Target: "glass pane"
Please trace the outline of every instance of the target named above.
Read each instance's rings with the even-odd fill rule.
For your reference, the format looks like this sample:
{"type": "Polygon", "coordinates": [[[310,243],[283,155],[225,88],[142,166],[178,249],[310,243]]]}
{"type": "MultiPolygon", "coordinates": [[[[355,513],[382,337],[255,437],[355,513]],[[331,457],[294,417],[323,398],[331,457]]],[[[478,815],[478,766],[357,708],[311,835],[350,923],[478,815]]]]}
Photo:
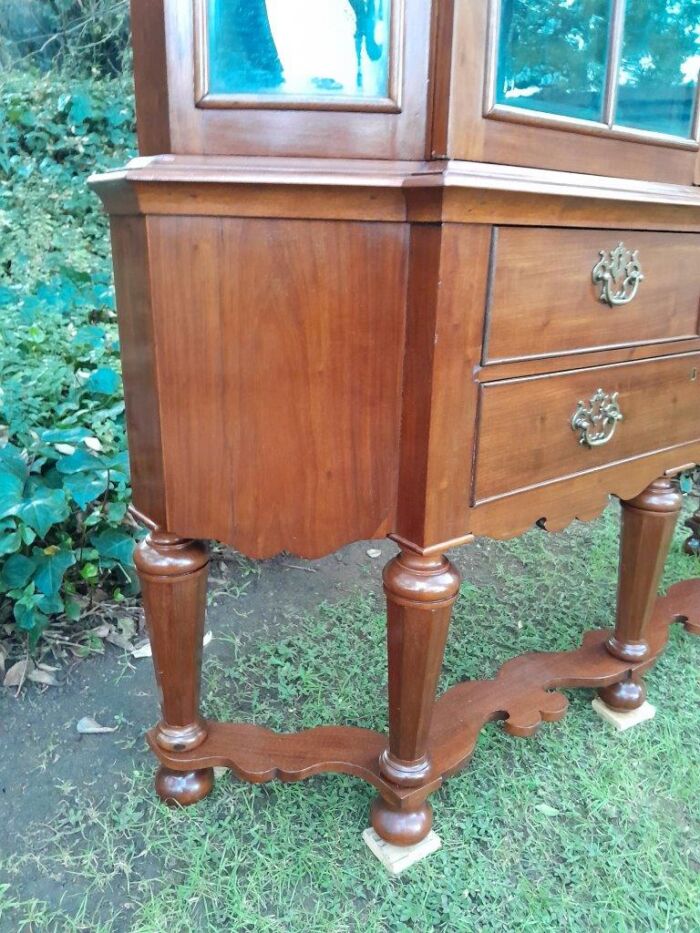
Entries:
{"type": "Polygon", "coordinates": [[[496,102],[525,109],[598,121],[602,120],[611,4],[610,0],[502,0],[496,92],[496,102]]]}
{"type": "Polygon", "coordinates": [[[388,80],[391,0],[207,0],[207,14],[210,93],[231,95],[244,94],[271,94],[300,98],[317,97],[386,98],[389,93],[388,80]]]}
{"type": "Polygon", "coordinates": [[[627,0],[621,65],[620,69],[616,124],[686,137],[690,136],[694,96],[700,63],[700,6],[696,0],[675,0],[671,2],[656,0],[627,0]]]}

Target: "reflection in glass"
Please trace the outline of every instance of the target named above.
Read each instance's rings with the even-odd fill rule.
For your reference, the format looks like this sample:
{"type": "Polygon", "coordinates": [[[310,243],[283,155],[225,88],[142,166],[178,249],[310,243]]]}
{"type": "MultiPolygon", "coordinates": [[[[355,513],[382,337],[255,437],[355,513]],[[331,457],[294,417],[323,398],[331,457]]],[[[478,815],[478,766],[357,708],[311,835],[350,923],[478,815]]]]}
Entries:
{"type": "Polygon", "coordinates": [[[691,136],[694,96],[700,63],[700,11],[696,0],[677,0],[670,2],[655,0],[627,0],[622,55],[619,77],[618,103],[615,121],[618,125],[687,137],[691,136]]]}
{"type": "Polygon", "coordinates": [[[319,97],[388,98],[389,36],[391,0],[207,0],[207,19],[210,93],[227,95],[248,94],[273,94],[296,98],[319,97]]]}
{"type": "Polygon", "coordinates": [[[611,5],[610,0],[502,0],[501,9],[496,97],[498,103],[535,111],[599,121],[603,118],[604,95],[611,5]]]}

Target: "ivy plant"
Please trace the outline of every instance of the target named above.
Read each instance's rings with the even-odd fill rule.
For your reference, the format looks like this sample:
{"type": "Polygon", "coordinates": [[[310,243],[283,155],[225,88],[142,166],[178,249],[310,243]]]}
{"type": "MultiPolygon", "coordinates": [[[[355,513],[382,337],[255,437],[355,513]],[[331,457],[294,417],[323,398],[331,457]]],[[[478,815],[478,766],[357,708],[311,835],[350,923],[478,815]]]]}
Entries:
{"type": "Polygon", "coordinates": [[[86,602],[97,591],[116,602],[138,591],[132,560],[135,530],[126,513],[130,492],[120,367],[106,221],[86,182],[88,173],[124,162],[133,152],[133,110],[130,85],[126,79],[72,82],[70,78],[55,74],[41,78],[35,75],[17,75],[0,90],[0,234],[0,418],[0,620],[25,636],[33,648],[51,620],[77,621],[86,602]]]}

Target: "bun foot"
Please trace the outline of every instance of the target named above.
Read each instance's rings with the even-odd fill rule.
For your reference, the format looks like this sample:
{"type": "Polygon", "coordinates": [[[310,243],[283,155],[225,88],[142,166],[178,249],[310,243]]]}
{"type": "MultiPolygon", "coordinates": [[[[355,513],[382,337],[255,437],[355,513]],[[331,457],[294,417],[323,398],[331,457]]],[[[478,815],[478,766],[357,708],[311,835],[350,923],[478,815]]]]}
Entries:
{"type": "Polygon", "coordinates": [[[156,772],[155,781],[155,789],[161,800],[170,805],[176,804],[185,807],[198,802],[210,793],[214,785],[214,772],[212,768],[180,772],[169,769],[161,765],[156,772]]]}
{"type": "Polygon", "coordinates": [[[605,704],[614,710],[624,712],[635,710],[642,706],[646,699],[646,689],[644,683],[629,679],[598,689],[598,695],[605,704]]]}
{"type": "Polygon", "coordinates": [[[371,809],[371,824],[378,835],[387,842],[399,846],[410,846],[422,841],[430,832],[432,825],[433,813],[431,805],[426,801],[418,809],[408,810],[393,809],[383,798],[379,797],[373,801],[371,809]]]}

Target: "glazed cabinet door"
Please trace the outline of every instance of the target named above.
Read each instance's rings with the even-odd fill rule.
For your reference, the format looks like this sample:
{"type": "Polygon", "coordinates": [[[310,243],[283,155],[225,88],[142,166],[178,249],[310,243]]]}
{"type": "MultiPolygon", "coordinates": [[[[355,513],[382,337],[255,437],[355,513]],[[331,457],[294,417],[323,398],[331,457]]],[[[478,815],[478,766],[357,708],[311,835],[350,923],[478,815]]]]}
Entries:
{"type": "Polygon", "coordinates": [[[439,119],[435,141],[453,158],[692,184],[698,152],[698,70],[700,66],[699,15],[696,0],[679,0],[676,4],[647,0],[544,0],[540,4],[517,0],[470,0],[455,4],[449,110],[441,141],[439,119]],[[470,56],[457,54],[468,43],[470,56]]]}
{"type": "Polygon", "coordinates": [[[423,159],[429,150],[429,72],[433,7],[431,0],[131,0],[139,141],[142,156],[167,152],[182,154],[289,156],[386,159],[423,159]]]}

